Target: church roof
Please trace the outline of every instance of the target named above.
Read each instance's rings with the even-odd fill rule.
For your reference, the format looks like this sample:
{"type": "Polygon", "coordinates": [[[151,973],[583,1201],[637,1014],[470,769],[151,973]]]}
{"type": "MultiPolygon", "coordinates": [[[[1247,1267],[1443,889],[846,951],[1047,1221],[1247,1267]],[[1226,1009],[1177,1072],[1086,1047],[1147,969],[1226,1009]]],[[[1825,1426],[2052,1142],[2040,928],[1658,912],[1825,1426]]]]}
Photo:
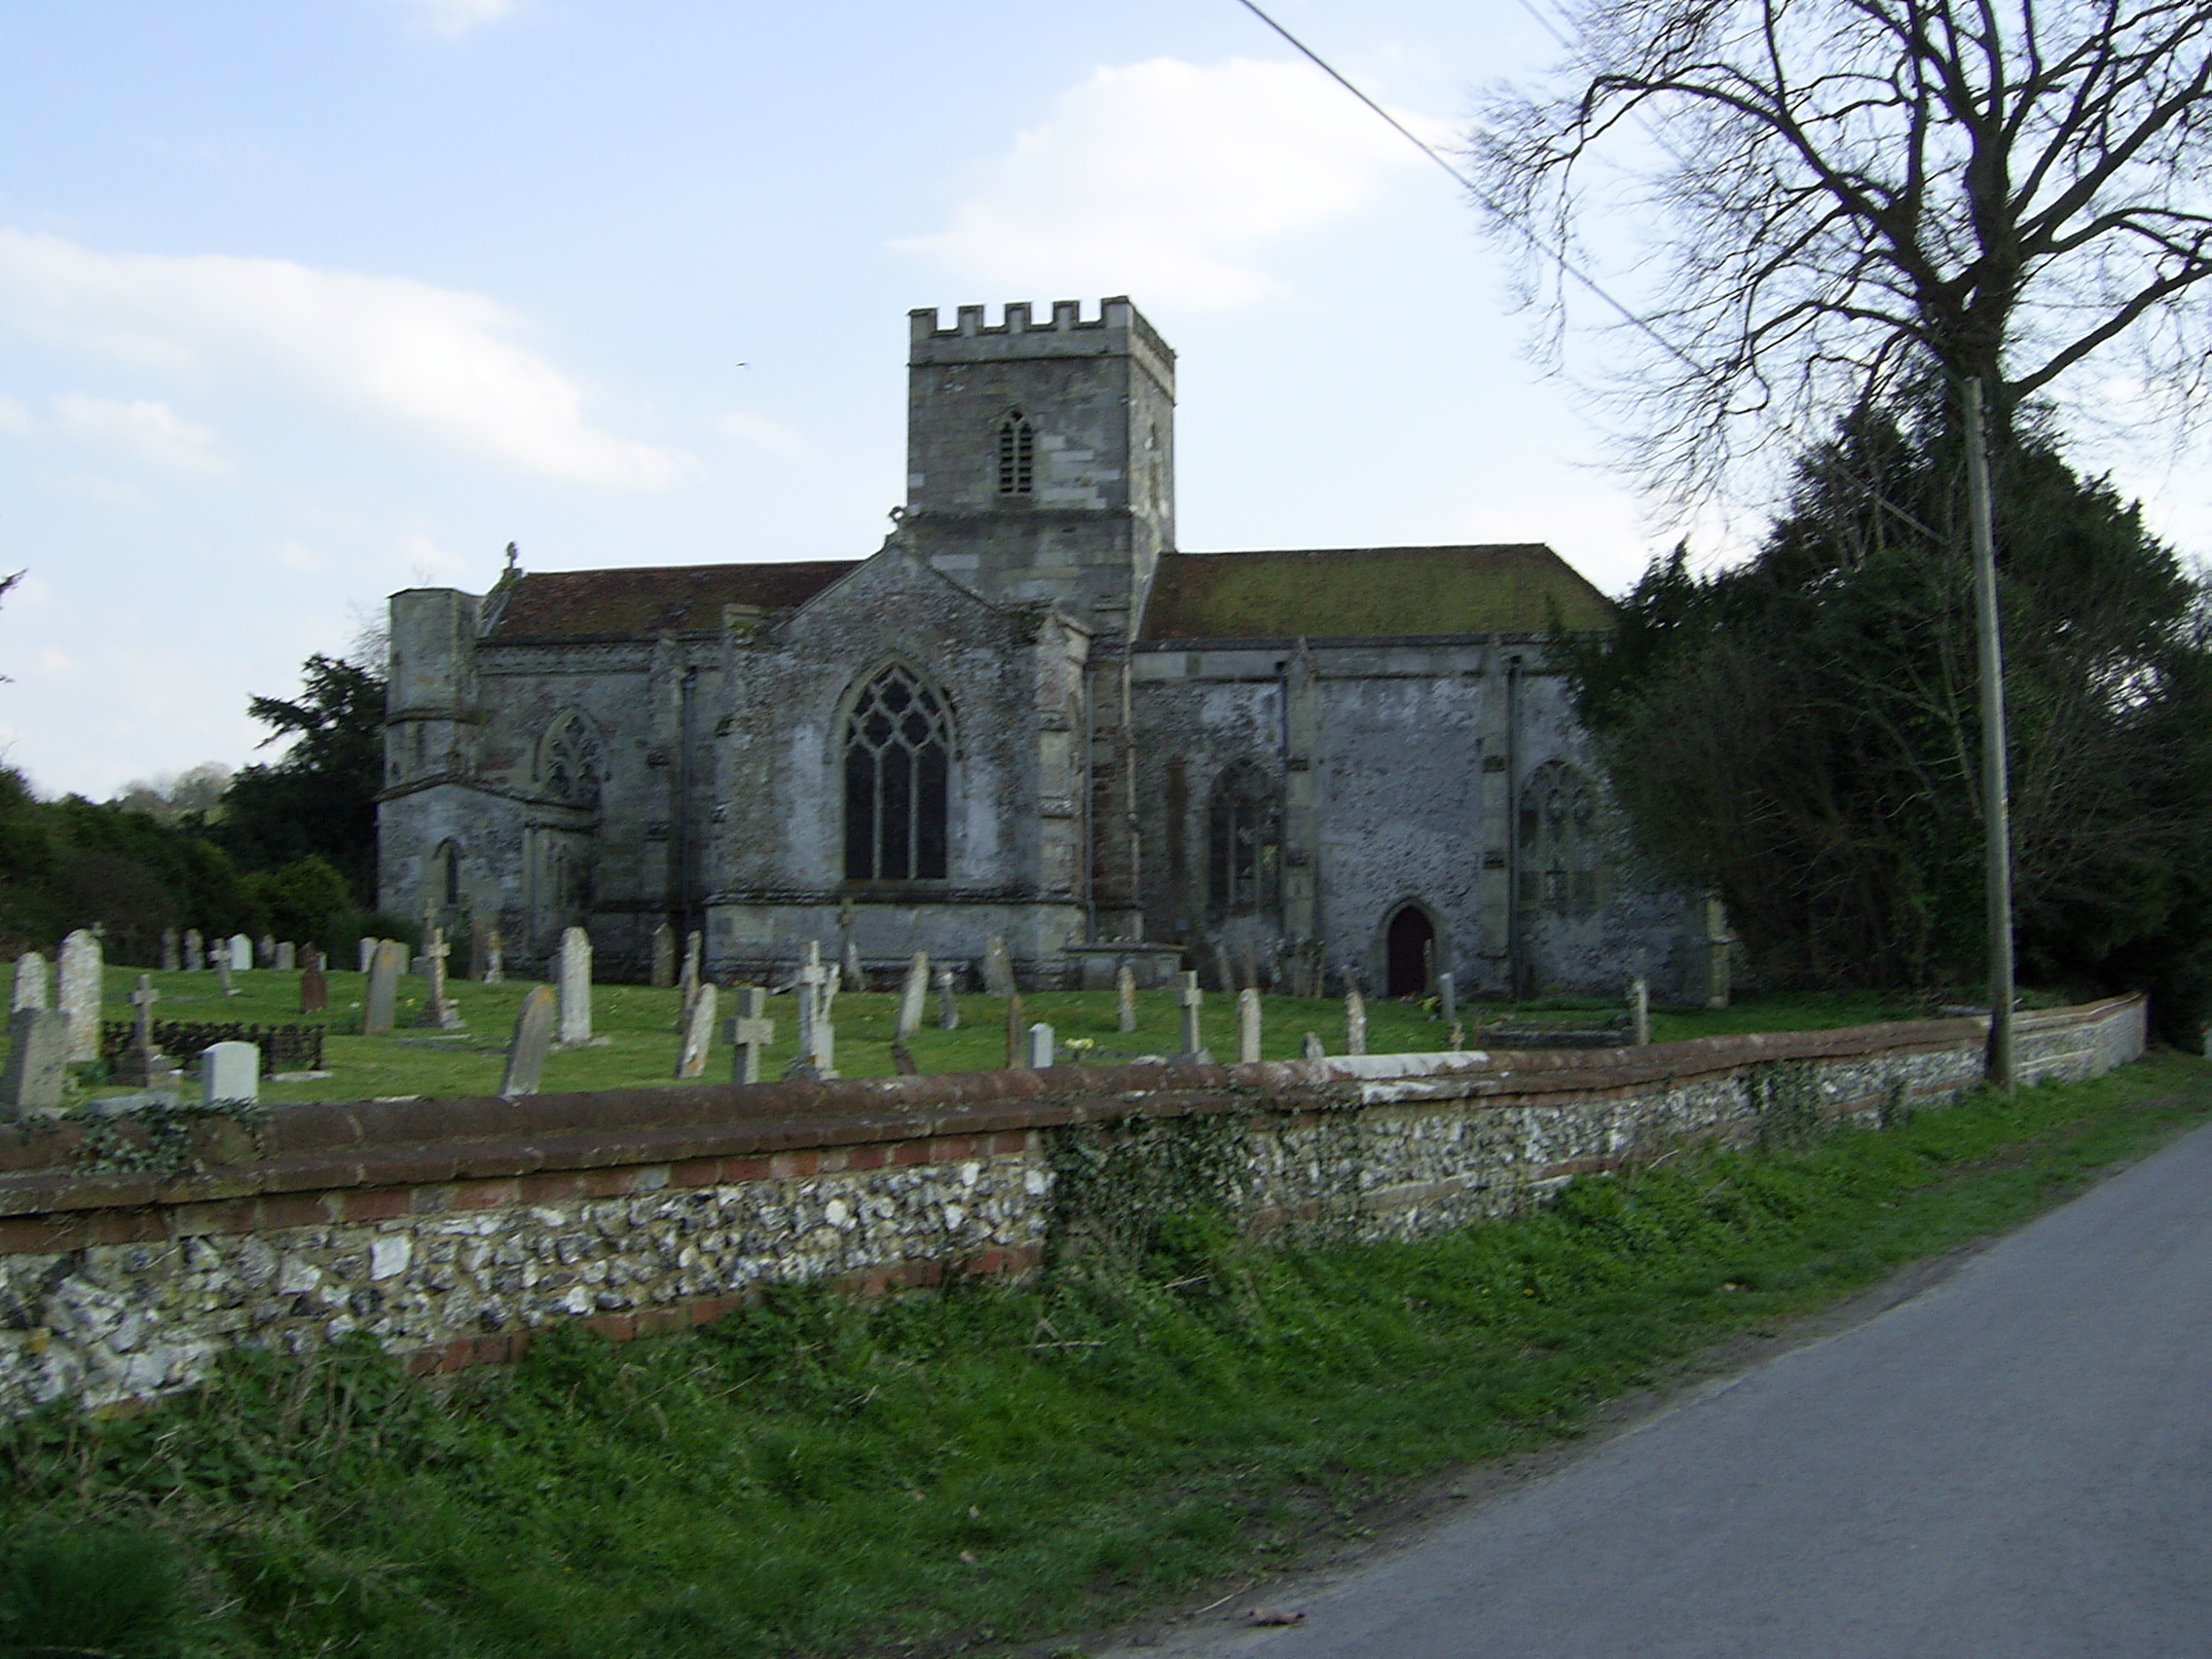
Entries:
{"type": "Polygon", "coordinates": [[[504,606],[487,636],[494,641],[600,637],[633,637],[722,627],[722,607],[738,605],[772,610],[798,606],[857,567],[854,561],[808,561],[526,572],[511,585],[504,606]]]}
{"type": "Polygon", "coordinates": [[[1548,547],[1538,543],[1163,555],[1155,576],[1140,637],[1144,641],[1410,637],[1496,633],[1542,634],[1558,622],[1575,631],[1608,629],[1613,623],[1613,604],[1548,547]]]}

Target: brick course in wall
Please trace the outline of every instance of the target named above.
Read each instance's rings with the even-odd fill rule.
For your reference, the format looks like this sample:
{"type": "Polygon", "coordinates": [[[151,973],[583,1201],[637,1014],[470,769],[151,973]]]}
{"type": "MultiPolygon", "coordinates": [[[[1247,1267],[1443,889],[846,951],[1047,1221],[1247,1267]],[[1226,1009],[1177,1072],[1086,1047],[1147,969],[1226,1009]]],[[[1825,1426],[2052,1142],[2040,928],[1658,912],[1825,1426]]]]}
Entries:
{"type": "MultiPolygon", "coordinates": [[[[1034,1270],[1054,1244],[1056,1160],[1083,1141],[1121,1145],[1230,1126],[1222,1198],[1252,1232],[1285,1237],[1411,1238],[1526,1206],[1567,1181],[1694,1138],[1751,1139],[1767,1116],[1860,1122],[1951,1099],[1979,1076],[1983,1021],[1960,1019],[1727,1038],[1622,1050],[1374,1056],[1226,1067],[1068,1068],[871,1080],[276,1108],[258,1126],[217,1118],[197,1127],[189,1170],[168,1179],[105,1170],[81,1123],[0,1128],[0,1413],[65,1398],[99,1406],[187,1386],[228,1346],[271,1345],[295,1353],[362,1331],[425,1373],[512,1359],[547,1322],[578,1319],[614,1338],[667,1332],[719,1317],[768,1284],[828,1280],[864,1292],[1034,1270]]],[[[2146,1022],[2140,998],[2023,1017],[2019,1051],[2028,1080],[2096,1076],[2142,1053],[2146,1022]]]]}

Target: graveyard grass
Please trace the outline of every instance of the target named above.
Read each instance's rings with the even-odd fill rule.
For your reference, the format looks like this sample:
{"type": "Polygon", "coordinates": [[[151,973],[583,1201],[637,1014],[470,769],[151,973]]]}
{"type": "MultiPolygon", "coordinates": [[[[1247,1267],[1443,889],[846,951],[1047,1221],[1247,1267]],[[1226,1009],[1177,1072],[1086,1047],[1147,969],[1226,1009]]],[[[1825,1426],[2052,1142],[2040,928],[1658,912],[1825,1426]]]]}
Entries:
{"type": "MultiPolygon", "coordinates": [[[[466,1024],[460,1031],[414,1026],[427,999],[427,979],[403,976],[399,981],[398,1028],[389,1036],[359,1036],[365,975],[330,972],[328,1013],[306,1016],[299,1012],[299,973],[256,969],[236,974],[237,996],[223,997],[214,973],[154,973],[156,1021],[324,1024],[326,1078],[263,1079],[266,1101],[334,1101],[415,1096],[489,1095],[498,1089],[515,1018],[533,981],[489,985],[449,978],[449,993],[466,1024]]],[[[593,988],[593,1047],[552,1051],[539,1091],[543,1093],[675,1082],[680,993],[670,988],[602,984],[593,988]]],[[[1120,1063],[1140,1054],[1166,1055],[1179,1048],[1179,1015],[1170,990],[1139,992],[1137,1031],[1118,1032],[1113,991],[1023,993],[1024,1019],[1052,1024],[1062,1064],[1120,1063]]],[[[1747,998],[1722,1011],[1653,1012],[1655,1041],[1758,1030],[1826,1028],[1913,1016],[1922,1010],[1873,993],[1796,993],[1747,998]]],[[[959,997],[959,1029],[939,1030],[934,987],[910,1053],[923,1073],[995,1069],[1004,1065],[1006,1002],[979,994],[959,997]]],[[[841,992],[833,1007],[836,1068],[843,1077],[889,1076],[899,995],[895,991],[841,992]]],[[[1264,1057],[1297,1059],[1306,1031],[1314,1031],[1332,1054],[1346,1051],[1343,1001],[1265,997],[1264,1057]]],[[[1431,1051],[1447,1048],[1448,1030],[1430,1009],[1376,997],[1367,1004],[1371,1052],[1431,1051]]],[[[762,1078],[776,1079],[796,1052],[796,998],[787,993],[766,999],[777,1041],[763,1057],[762,1078]]],[[[1217,1060],[1233,1061],[1237,1053],[1235,995],[1209,991],[1201,1016],[1206,1045],[1217,1060]]],[[[110,966],[104,973],[102,1020],[129,1021],[137,968],[110,966]]],[[[1528,1005],[1525,1018],[1602,1024],[1618,1005],[1572,1001],[1528,1005]]],[[[699,1083],[727,1083],[733,1052],[718,1036],[699,1083]]],[[[1479,1048],[1478,1016],[1493,1020],[1503,1010],[1474,1006],[1461,1012],[1467,1044],[1479,1048]]],[[[738,996],[725,986],[719,995],[719,1016],[738,1014],[738,996]]],[[[91,1096],[124,1092],[119,1085],[93,1085],[91,1096]]],[[[190,1074],[192,1056],[172,1055],[190,1074]]]]}
{"type": "MultiPolygon", "coordinates": [[[[96,1419],[58,1410],[0,1431],[0,1585],[21,1581],[58,1552],[143,1601],[164,1551],[179,1585],[164,1653],[565,1659],[779,1659],[787,1655],[1081,1652],[1067,1636],[1174,1598],[1277,1600],[1267,1574],[1360,1530],[1375,1503],[1425,1475],[1580,1431],[1596,1402],[1674,1374],[1719,1339],[1816,1308],[1918,1259],[2016,1224],[2212,1110],[2212,1065],[2165,1051],[2105,1079],[1920,1113],[1898,1126],[1735,1154],[1695,1152],[1572,1187],[1549,1209],[1412,1243],[1265,1252],[1236,1241],[1206,1212],[1162,1216],[1144,1256],[1064,1269],[1042,1281],[862,1301],[793,1289],[685,1334],[615,1346],[571,1328],[544,1335],[520,1366],[428,1386],[362,1346],[305,1360],[236,1354],[209,1385],[138,1414],[96,1419]]],[[[68,1632],[3,1628],[0,1642],[64,1644],[68,1632]]]]}

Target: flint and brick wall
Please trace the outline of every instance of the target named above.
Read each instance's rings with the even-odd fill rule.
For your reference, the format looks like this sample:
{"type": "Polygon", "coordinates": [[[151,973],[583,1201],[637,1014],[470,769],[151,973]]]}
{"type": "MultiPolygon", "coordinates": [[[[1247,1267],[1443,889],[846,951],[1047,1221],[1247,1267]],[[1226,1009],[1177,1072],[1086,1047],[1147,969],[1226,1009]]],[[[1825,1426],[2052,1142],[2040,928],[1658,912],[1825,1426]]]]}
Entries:
{"type": "MultiPolygon", "coordinates": [[[[671,1331],[719,1316],[767,1284],[823,1279],[863,1291],[1033,1270],[1067,1236],[1074,1154],[1110,1182],[1120,1154],[1182,1136],[1209,1136],[1221,1200],[1253,1232],[1284,1239],[1411,1238],[1528,1205],[1564,1182],[1695,1138],[1752,1139],[1765,1127],[1867,1120],[1948,1101],[1979,1076],[1982,1021],[1963,1019],[1703,1040],[1640,1049],[1376,1056],[1251,1065],[1014,1071],[815,1084],[622,1089],[584,1094],[280,1107],[258,1125],[213,1118],[195,1126],[187,1170],[166,1180],[114,1170],[116,1145],[78,1123],[0,1127],[0,1413],[61,1398],[100,1406],[189,1385],[229,1346],[271,1346],[297,1352],[362,1331],[425,1373],[515,1358],[536,1327],[577,1318],[615,1338],[671,1331]]],[[[2019,1048],[2028,1080],[2089,1078],[2142,1054],[2146,1021],[2140,998],[2023,1017],[2019,1048]]]]}

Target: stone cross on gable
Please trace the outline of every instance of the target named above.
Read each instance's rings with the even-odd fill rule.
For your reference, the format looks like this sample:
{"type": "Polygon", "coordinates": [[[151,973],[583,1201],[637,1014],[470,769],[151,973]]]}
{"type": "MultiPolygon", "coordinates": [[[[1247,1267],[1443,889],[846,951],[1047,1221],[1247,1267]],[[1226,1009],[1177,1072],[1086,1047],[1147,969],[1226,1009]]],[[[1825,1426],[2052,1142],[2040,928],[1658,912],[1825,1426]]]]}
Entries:
{"type": "Polygon", "coordinates": [[[765,1015],[765,991],[759,986],[744,986],[738,992],[739,1014],[724,1022],[724,1035],[734,1050],[731,1081],[739,1085],[759,1082],[762,1053],[774,1041],[775,1021],[765,1015]]]}

